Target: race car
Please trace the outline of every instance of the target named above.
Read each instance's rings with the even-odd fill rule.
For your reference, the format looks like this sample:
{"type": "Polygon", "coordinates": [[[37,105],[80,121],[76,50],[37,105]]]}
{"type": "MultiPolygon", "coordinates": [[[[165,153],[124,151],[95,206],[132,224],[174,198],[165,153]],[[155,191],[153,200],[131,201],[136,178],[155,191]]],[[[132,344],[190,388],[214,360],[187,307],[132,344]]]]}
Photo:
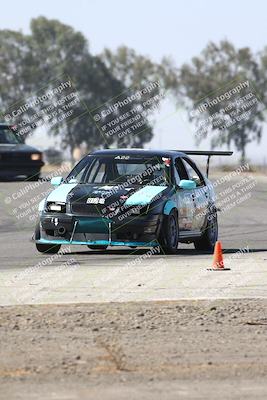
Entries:
{"type": "Polygon", "coordinates": [[[196,250],[213,250],[218,234],[217,213],[214,190],[208,178],[208,173],[210,157],[216,155],[231,155],[233,152],[211,151],[195,151],[124,149],[105,149],[96,151],[86,156],[79,162],[65,179],[58,177],[52,178],[51,184],[56,187],[39,205],[39,215],[34,236],[37,250],[42,253],[57,253],[62,245],[85,245],[92,249],[104,250],[109,246],[154,247],[159,246],[165,254],[176,254],[179,242],[194,243],[196,250]],[[204,155],[208,157],[206,177],[188,155],[204,155]]]}

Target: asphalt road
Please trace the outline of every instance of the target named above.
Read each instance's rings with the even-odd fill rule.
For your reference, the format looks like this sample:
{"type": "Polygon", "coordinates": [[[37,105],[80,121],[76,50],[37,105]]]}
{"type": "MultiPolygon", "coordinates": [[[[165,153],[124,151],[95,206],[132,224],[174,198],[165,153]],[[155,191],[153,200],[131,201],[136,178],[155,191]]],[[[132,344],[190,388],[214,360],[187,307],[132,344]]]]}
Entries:
{"type": "Polygon", "coordinates": [[[157,254],[150,256],[148,249],[144,250],[113,248],[103,252],[91,251],[83,246],[64,247],[65,255],[49,257],[37,253],[30,239],[33,231],[37,204],[52,187],[46,182],[0,182],[0,253],[1,277],[0,304],[97,302],[108,301],[156,300],[198,298],[212,298],[267,297],[267,215],[266,210],[267,188],[267,177],[254,174],[241,174],[230,179],[229,173],[222,173],[214,177],[219,206],[223,210],[219,215],[220,232],[219,237],[223,244],[226,266],[230,267],[231,271],[220,272],[206,271],[211,265],[212,256],[207,254],[200,254],[193,249],[193,245],[181,245],[179,254],[172,256],[157,254]]]}
{"type": "Polygon", "coordinates": [[[215,178],[219,206],[222,210],[219,217],[221,239],[223,244],[225,263],[229,271],[207,271],[213,261],[211,255],[197,253],[191,245],[183,245],[177,255],[149,254],[148,250],[124,249],[112,249],[102,252],[91,251],[84,247],[64,247],[65,254],[49,257],[37,253],[31,240],[37,205],[50,187],[49,183],[0,182],[0,193],[0,400],[15,400],[134,399],[231,399],[235,400],[266,399],[267,390],[266,381],[267,362],[266,347],[267,249],[267,216],[266,211],[267,177],[240,175],[224,182],[221,174],[215,178]]]}

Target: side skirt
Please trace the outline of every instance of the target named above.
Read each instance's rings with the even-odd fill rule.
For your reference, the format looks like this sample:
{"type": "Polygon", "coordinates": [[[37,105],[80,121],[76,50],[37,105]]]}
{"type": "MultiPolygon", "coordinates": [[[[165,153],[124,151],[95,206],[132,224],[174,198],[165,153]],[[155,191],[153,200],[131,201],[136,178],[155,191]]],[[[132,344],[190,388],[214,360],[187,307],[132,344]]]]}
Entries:
{"type": "Polygon", "coordinates": [[[179,236],[179,242],[191,242],[197,239],[201,238],[202,234],[202,232],[200,231],[180,231],[179,236]]]}

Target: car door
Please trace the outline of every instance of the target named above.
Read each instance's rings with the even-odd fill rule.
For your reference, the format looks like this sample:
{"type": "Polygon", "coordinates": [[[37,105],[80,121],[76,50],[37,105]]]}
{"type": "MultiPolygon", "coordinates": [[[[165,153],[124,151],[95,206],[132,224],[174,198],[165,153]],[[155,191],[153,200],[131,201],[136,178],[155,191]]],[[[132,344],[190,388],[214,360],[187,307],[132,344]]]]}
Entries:
{"type": "Polygon", "coordinates": [[[175,159],[174,168],[174,178],[177,190],[176,191],[176,200],[178,212],[179,224],[179,228],[180,232],[187,231],[191,231],[193,228],[195,213],[195,209],[193,197],[194,197],[194,191],[192,190],[180,189],[179,186],[180,180],[185,179],[189,179],[187,171],[180,157],[175,159]]]}
{"type": "Polygon", "coordinates": [[[205,223],[208,209],[209,202],[208,189],[205,182],[204,177],[195,164],[192,160],[186,157],[182,157],[182,161],[185,167],[189,178],[187,178],[196,182],[196,187],[193,191],[192,195],[195,211],[194,216],[194,220],[192,226],[193,230],[197,231],[202,229],[205,223]]]}

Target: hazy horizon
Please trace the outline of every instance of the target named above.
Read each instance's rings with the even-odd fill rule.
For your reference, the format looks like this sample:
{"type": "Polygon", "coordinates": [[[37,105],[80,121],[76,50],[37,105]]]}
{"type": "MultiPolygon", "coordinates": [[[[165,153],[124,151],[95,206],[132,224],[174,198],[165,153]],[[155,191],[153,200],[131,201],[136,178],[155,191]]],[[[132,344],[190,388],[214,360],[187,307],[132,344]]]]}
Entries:
{"type": "MultiPolygon", "coordinates": [[[[30,19],[41,15],[59,20],[81,31],[87,37],[92,54],[99,54],[106,46],[112,50],[122,45],[133,48],[140,54],[148,55],[153,60],[159,62],[163,56],[171,56],[178,67],[198,54],[211,41],[217,42],[223,39],[228,39],[237,47],[249,46],[255,54],[267,45],[265,21],[267,8],[267,3],[257,0],[252,3],[245,3],[240,0],[233,3],[227,0],[222,3],[216,3],[216,8],[211,0],[204,0],[200,2],[191,0],[178,2],[174,0],[156,1],[149,0],[145,2],[137,0],[133,3],[117,0],[111,2],[105,1],[100,3],[94,0],[87,1],[79,0],[74,3],[67,4],[61,0],[54,2],[48,0],[44,3],[37,3],[32,0],[21,2],[12,0],[2,5],[2,22],[1,29],[21,30],[25,33],[29,32],[30,19]]],[[[165,146],[166,140],[164,135],[168,132],[168,143],[167,148],[196,148],[190,124],[183,119],[180,112],[175,113],[175,104],[168,103],[163,108],[155,126],[153,139],[146,147],[155,148],[165,146]]],[[[267,142],[266,134],[267,130],[265,123],[263,137],[259,147],[254,143],[247,146],[247,156],[253,162],[264,162],[267,142]]],[[[49,143],[54,144],[52,140],[35,135],[27,141],[37,145],[42,149],[49,143]]],[[[201,144],[201,148],[209,148],[209,141],[205,140],[201,144]]]]}

